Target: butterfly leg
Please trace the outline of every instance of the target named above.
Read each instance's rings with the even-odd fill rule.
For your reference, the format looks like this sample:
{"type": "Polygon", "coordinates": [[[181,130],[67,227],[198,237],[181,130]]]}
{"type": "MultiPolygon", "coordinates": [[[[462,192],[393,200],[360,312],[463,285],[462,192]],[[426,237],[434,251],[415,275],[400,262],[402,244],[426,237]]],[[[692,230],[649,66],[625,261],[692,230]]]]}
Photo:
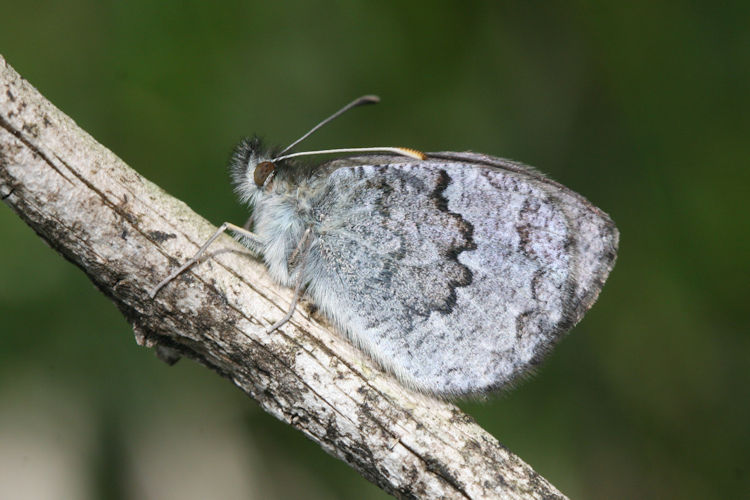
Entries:
{"type": "Polygon", "coordinates": [[[305,232],[294,250],[288,260],[290,267],[294,267],[301,253],[302,267],[298,272],[298,276],[293,298],[292,303],[289,310],[285,316],[270,327],[266,332],[267,334],[273,332],[287,322],[292,317],[301,296],[303,280],[303,274],[302,270],[308,254],[310,246],[308,240],[310,233],[310,227],[305,232]]]}
{"type": "Polygon", "coordinates": [[[196,263],[205,252],[210,245],[224,232],[228,229],[237,234],[246,238],[246,243],[249,242],[251,249],[257,251],[260,245],[257,235],[245,229],[225,221],[217,230],[200,248],[194,256],[177,269],[171,273],[153,288],[149,293],[150,297],[153,299],[161,289],[187,269],[196,263]]]}
{"type": "Polygon", "coordinates": [[[301,296],[302,286],[302,274],[300,273],[295,289],[293,299],[289,309],[285,316],[268,328],[265,333],[269,334],[282,326],[290,320],[295,310],[301,296]]]}

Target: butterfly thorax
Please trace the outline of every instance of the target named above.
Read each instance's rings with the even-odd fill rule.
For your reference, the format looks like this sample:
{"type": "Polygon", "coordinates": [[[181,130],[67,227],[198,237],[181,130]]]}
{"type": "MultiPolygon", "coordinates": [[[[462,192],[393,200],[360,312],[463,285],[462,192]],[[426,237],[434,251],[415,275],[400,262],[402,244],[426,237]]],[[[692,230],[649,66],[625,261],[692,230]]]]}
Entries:
{"type": "Polygon", "coordinates": [[[315,196],[315,188],[307,182],[294,184],[277,177],[267,189],[255,193],[251,201],[253,208],[253,231],[257,234],[262,246],[261,250],[272,277],[280,283],[290,286],[295,285],[297,267],[304,263],[304,259],[297,258],[304,249],[300,247],[305,231],[313,225],[312,202],[315,196]]]}

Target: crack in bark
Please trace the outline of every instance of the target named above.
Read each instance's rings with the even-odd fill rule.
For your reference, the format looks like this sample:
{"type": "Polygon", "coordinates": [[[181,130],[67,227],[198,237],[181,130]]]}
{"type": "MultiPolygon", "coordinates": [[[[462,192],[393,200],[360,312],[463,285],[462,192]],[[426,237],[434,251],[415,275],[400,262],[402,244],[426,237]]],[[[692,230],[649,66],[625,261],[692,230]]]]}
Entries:
{"type": "Polygon", "coordinates": [[[0,126],[10,133],[25,145],[32,151],[39,156],[54,170],[69,183],[73,185],[73,182],[65,176],[43,152],[36,146],[25,138],[21,131],[16,129],[0,115],[0,126]]]}

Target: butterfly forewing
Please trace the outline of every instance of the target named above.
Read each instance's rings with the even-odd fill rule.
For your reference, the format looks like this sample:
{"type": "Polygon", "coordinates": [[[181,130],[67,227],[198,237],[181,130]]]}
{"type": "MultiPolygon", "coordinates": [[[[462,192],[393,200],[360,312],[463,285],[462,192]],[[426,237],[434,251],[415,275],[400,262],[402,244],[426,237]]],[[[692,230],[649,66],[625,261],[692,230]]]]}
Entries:
{"type": "Polygon", "coordinates": [[[505,385],[537,363],[563,333],[572,327],[592,304],[614,263],[618,235],[609,217],[575,193],[521,165],[501,159],[467,153],[443,153],[418,161],[396,156],[374,156],[340,159],[322,167],[321,188],[313,201],[313,238],[305,276],[312,299],[359,345],[408,384],[420,389],[441,394],[462,394],[482,392],[505,385]]]}

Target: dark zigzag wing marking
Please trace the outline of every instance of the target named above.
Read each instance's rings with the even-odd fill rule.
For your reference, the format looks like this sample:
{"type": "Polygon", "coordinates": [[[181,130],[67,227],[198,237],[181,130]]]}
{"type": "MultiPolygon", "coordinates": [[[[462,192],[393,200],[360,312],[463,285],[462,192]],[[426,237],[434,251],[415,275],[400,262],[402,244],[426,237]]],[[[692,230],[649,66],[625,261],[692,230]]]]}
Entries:
{"type": "Polygon", "coordinates": [[[442,194],[450,180],[445,173],[439,171],[417,177],[406,171],[391,172],[388,176],[369,175],[364,172],[364,167],[356,167],[347,171],[346,180],[327,192],[317,207],[315,219],[322,221],[319,225],[318,249],[327,260],[338,265],[338,278],[348,282],[342,290],[355,295],[365,293],[382,301],[387,299],[388,291],[395,288],[407,289],[421,280],[430,291],[417,290],[407,309],[395,312],[403,323],[411,324],[415,317],[426,317],[436,311],[448,314],[456,304],[455,288],[470,285],[472,278],[470,270],[458,262],[457,257],[461,252],[475,248],[472,238],[473,228],[457,214],[451,212],[442,194]],[[430,253],[430,259],[415,263],[414,256],[425,252],[430,253]],[[368,280],[360,280],[364,273],[368,280]],[[372,288],[376,283],[379,293],[372,288]]]}

